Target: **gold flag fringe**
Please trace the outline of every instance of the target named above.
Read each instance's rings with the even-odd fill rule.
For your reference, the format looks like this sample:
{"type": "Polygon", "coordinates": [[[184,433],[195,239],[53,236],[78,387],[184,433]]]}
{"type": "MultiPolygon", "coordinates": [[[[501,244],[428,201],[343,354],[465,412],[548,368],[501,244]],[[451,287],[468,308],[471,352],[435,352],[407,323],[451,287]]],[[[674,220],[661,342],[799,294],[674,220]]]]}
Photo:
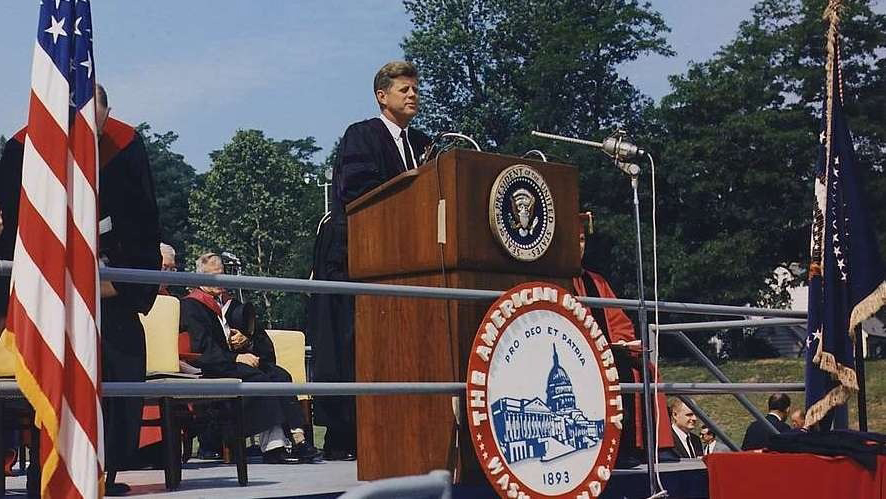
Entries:
{"type": "Polygon", "coordinates": [[[884,281],[870,294],[856,305],[853,309],[850,316],[849,329],[850,334],[855,340],[855,334],[856,326],[879,311],[882,307],[886,306],[886,281],[884,281]]]}

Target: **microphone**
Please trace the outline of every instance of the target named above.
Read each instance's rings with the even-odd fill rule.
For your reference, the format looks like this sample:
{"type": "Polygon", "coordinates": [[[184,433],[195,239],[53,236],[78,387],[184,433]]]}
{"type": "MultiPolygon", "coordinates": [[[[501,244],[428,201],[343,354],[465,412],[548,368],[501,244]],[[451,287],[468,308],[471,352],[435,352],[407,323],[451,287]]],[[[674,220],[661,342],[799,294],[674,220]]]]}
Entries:
{"type": "Polygon", "coordinates": [[[232,263],[233,263],[239,266],[241,262],[240,261],[240,260],[237,256],[230,252],[226,251],[225,251],[221,253],[222,258],[226,259],[232,263]]]}
{"type": "Polygon", "coordinates": [[[603,141],[601,148],[607,155],[618,160],[628,160],[645,155],[645,151],[634,144],[631,143],[626,140],[626,134],[620,130],[603,141]]]}
{"type": "Polygon", "coordinates": [[[611,157],[618,160],[627,160],[642,156],[646,154],[644,150],[626,140],[626,134],[623,130],[619,130],[602,142],[597,142],[535,131],[530,132],[534,136],[573,143],[584,145],[600,149],[606,154],[611,157]]]}
{"type": "Polygon", "coordinates": [[[482,150],[476,141],[469,136],[458,132],[443,132],[436,135],[429,145],[426,148],[420,159],[419,163],[423,164],[431,158],[438,145],[443,139],[450,138],[455,138],[469,142],[473,146],[475,150],[482,152],[482,150]]]}

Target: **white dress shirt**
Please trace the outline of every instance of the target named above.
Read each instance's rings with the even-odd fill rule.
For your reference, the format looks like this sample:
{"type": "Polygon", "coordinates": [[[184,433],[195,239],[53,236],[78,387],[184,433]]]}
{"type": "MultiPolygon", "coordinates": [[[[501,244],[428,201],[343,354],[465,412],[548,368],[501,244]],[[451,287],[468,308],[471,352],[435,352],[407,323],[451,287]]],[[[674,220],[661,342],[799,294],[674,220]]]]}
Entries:
{"type": "Polygon", "coordinates": [[[387,127],[399,151],[404,169],[408,169],[407,165],[410,163],[406,160],[405,154],[409,154],[412,160],[413,166],[418,164],[412,150],[411,146],[407,147],[401,137],[401,131],[406,131],[408,142],[408,127],[402,129],[395,123],[388,118],[383,113],[379,117],[387,127]]]}
{"type": "Polygon", "coordinates": [[[684,448],[689,456],[692,457],[695,452],[689,440],[688,434],[675,425],[672,424],[672,428],[684,448]]]}
{"type": "Polygon", "coordinates": [[[220,303],[217,298],[217,303],[219,303],[221,310],[221,314],[218,318],[223,330],[226,340],[229,341],[232,333],[231,328],[229,325],[225,316],[227,311],[231,304],[233,300],[228,300],[224,303],[220,303]]]}

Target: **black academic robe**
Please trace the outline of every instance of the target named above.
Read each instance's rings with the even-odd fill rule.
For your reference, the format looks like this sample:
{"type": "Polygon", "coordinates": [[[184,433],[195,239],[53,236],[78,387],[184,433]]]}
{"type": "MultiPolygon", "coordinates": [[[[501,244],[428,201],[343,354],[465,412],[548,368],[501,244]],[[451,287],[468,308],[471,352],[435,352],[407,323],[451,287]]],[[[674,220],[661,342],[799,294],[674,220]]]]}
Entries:
{"type": "MultiPolygon", "coordinates": [[[[22,165],[25,131],[21,130],[6,142],[0,161],[0,211],[2,215],[4,228],[0,236],[0,260],[13,260],[18,220],[18,212],[22,172],[22,165]]],[[[0,316],[6,316],[9,300],[10,276],[0,276],[0,316]]]]}
{"type": "MultiPolygon", "coordinates": [[[[109,117],[99,142],[99,219],[108,230],[100,235],[99,252],[108,266],[156,270],[160,268],[159,225],[153,181],[143,140],[132,127],[109,117]]],[[[145,381],[146,357],[144,331],[137,314],[148,312],[153,304],[159,286],[114,282],[119,296],[101,299],[101,316],[102,380],[107,381],[145,381]]],[[[106,463],[109,472],[126,468],[137,452],[143,399],[131,398],[108,398],[103,400],[106,463]]],[[[17,229],[25,128],[6,143],[0,165],[0,207],[3,211],[4,229],[0,237],[0,257],[12,260],[17,229]]],[[[6,277],[0,284],[1,306],[7,307],[9,281],[6,277]]]]}
{"type": "MultiPolygon", "coordinates": [[[[254,333],[248,352],[258,356],[260,360],[259,366],[255,368],[236,361],[238,353],[231,351],[218,315],[219,309],[209,307],[194,297],[194,293],[181,300],[180,331],[189,333],[190,339],[191,351],[201,355],[192,362],[202,369],[204,377],[213,378],[237,378],[247,382],[293,382],[287,371],[275,364],[276,358],[273,344],[263,327],[258,327],[254,333]]],[[[267,430],[276,425],[291,429],[300,428],[304,423],[304,419],[298,407],[295,397],[247,397],[245,404],[245,430],[248,435],[267,430]]]]}
{"type": "MultiPolygon", "coordinates": [[[[744,436],[741,448],[743,450],[754,450],[767,448],[770,436],[772,435],[762,422],[755,420],[747,428],[744,436]]],[[[768,414],[764,417],[781,433],[789,432],[792,428],[782,421],[776,416],[772,414],[768,414]]]]}
{"type": "MultiPolygon", "coordinates": [[[[143,140],[133,127],[109,117],[99,142],[99,220],[107,231],[100,235],[99,251],[108,266],[152,270],[159,270],[161,259],[159,251],[160,230],[153,178],[143,140]]],[[[101,299],[102,373],[104,381],[145,381],[146,355],[144,330],[137,313],[146,313],[152,308],[159,285],[150,285],[113,282],[118,296],[101,299]]],[[[143,401],[139,398],[108,398],[104,400],[106,464],[109,471],[124,469],[134,462],[138,447],[143,401]]]]}
{"type": "MultiPolygon", "coordinates": [[[[380,118],[374,118],[350,125],[339,143],[339,159],[333,170],[331,212],[319,229],[314,248],[314,278],[320,280],[348,280],[347,250],[347,224],[345,206],[363,194],[406,171],[406,166],[388,129],[380,118]]],[[[313,377],[314,381],[355,381],[354,326],[354,296],[315,294],[310,297],[307,333],[315,355],[313,377]]],[[[315,401],[315,421],[331,429],[332,441],[327,440],[327,449],[353,451],[355,444],[355,414],[353,397],[318,397],[315,401]]],[[[417,162],[431,141],[427,135],[411,127],[408,131],[408,140],[417,162]]]]}

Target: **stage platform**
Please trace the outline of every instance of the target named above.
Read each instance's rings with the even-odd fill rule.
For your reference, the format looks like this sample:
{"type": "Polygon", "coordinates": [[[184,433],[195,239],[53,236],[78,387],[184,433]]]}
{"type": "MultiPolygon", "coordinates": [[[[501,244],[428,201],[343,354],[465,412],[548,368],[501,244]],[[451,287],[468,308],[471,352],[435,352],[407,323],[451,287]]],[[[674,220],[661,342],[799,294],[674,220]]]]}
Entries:
{"type": "MultiPolygon", "coordinates": [[[[249,486],[241,487],[237,484],[235,467],[214,461],[191,460],[183,467],[181,488],[174,492],[166,492],[162,471],[149,470],[122,472],[118,479],[132,485],[132,492],[126,497],[151,498],[209,498],[213,499],[272,498],[331,499],[359,484],[355,462],[331,462],[309,465],[264,465],[254,459],[249,463],[249,486]]],[[[700,459],[661,464],[662,479],[672,498],[707,498],[707,471],[700,459]]],[[[603,498],[645,498],[648,494],[645,465],[627,470],[615,470],[603,498]]],[[[475,487],[457,486],[454,491],[454,498],[493,499],[498,497],[489,487],[475,487]]],[[[25,476],[7,477],[7,496],[25,497],[25,476]]]]}

